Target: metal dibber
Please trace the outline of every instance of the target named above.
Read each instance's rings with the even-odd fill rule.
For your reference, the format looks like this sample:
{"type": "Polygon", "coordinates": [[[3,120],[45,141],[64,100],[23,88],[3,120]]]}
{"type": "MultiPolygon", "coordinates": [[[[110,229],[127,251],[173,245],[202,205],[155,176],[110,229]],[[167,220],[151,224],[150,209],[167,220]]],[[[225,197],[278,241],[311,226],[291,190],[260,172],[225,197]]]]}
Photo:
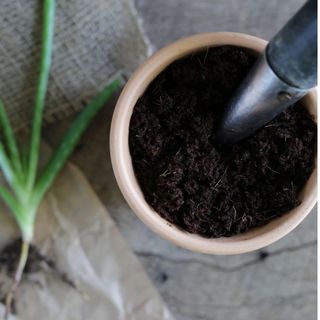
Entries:
{"type": "Polygon", "coordinates": [[[280,113],[307,94],[310,89],[316,85],[317,77],[317,4],[316,0],[309,0],[281,30],[270,42],[264,52],[259,58],[231,99],[223,115],[220,123],[216,132],[216,140],[222,144],[233,144],[249,136],[269,122],[280,113]]]}

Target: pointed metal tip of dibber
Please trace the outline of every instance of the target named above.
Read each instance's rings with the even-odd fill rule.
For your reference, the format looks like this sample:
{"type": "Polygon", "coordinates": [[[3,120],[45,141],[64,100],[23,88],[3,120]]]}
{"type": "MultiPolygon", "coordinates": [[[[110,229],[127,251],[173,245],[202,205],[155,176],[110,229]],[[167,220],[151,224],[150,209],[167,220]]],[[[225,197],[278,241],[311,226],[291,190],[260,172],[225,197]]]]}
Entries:
{"type": "Polygon", "coordinates": [[[223,145],[228,146],[238,142],[243,139],[251,135],[273,119],[288,107],[304,96],[309,91],[299,89],[291,86],[282,81],[273,71],[268,63],[264,52],[258,60],[235,93],[225,110],[215,134],[217,143],[223,145]]]}
{"type": "Polygon", "coordinates": [[[221,144],[228,145],[239,141],[249,136],[269,122],[288,107],[306,95],[310,89],[316,85],[317,81],[317,4],[315,0],[309,0],[276,35],[270,42],[234,95],[224,113],[216,133],[216,140],[221,144]]]}
{"type": "Polygon", "coordinates": [[[217,129],[215,133],[214,141],[217,146],[225,148],[228,148],[240,141],[241,139],[237,133],[233,131],[227,131],[229,130],[222,128],[224,127],[221,127],[217,129]]]}

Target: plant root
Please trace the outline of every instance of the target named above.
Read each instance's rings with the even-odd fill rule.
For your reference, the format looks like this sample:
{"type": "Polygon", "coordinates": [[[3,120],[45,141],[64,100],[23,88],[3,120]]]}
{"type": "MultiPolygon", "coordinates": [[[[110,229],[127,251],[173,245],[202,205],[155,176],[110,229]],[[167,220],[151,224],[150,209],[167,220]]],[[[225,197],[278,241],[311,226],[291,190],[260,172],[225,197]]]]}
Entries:
{"type": "Polygon", "coordinates": [[[21,247],[21,251],[16,271],[14,275],[13,282],[11,287],[6,297],[5,304],[5,315],[3,319],[8,320],[11,312],[12,304],[15,294],[21,281],[22,275],[28,258],[30,243],[25,241],[22,241],[21,247]]]}

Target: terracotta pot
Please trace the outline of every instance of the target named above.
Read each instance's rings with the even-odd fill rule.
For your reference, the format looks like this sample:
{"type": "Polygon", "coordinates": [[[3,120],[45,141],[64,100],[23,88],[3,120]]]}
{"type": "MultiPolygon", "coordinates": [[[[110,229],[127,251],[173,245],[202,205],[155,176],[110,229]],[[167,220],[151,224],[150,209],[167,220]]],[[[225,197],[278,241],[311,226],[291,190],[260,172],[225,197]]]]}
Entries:
{"type": "MultiPolygon", "coordinates": [[[[116,106],[111,125],[110,146],[112,163],[115,176],[123,195],[134,213],[148,226],[156,233],[178,246],[199,252],[210,254],[236,254],[248,252],[262,248],[280,239],[294,229],[309,213],[316,203],[317,189],[317,178],[316,167],[300,194],[301,204],[280,218],[273,220],[265,226],[259,227],[242,234],[225,238],[210,239],[186,232],[170,224],[154,211],[145,200],[134,173],[130,154],[128,141],[129,125],[132,112],[138,98],[142,95],[149,84],[161,71],[174,61],[197,50],[215,46],[230,45],[245,47],[256,53],[262,52],[267,44],[264,40],[244,34],[223,32],[194,35],[175,42],[160,50],[145,62],[132,76],[124,88],[116,106]]],[[[312,114],[316,116],[316,95],[314,90],[302,100],[312,114]]]]}

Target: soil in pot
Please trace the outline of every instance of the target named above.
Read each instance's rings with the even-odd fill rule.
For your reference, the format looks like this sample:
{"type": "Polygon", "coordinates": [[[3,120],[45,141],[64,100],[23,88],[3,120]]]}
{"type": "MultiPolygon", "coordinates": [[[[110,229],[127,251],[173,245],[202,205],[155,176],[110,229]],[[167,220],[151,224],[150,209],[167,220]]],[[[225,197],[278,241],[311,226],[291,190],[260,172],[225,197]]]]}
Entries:
{"type": "Polygon", "coordinates": [[[193,54],[175,62],[168,67],[151,83],[134,108],[130,124],[129,144],[135,173],[146,200],[162,218],[186,231],[208,237],[230,236],[244,232],[251,228],[265,224],[272,219],[279,217],[299,205],[298,194],[312,172],[316,140],[316,125],[305,107],[299,103],[291,107],[249,138],[227,149],[222,146],[217,146],[214,141],[214,130],[216,122],[231,96],[249,70],[256,59],[249,51],[238,47],[224,46],[212,48],[193,54]]]}

